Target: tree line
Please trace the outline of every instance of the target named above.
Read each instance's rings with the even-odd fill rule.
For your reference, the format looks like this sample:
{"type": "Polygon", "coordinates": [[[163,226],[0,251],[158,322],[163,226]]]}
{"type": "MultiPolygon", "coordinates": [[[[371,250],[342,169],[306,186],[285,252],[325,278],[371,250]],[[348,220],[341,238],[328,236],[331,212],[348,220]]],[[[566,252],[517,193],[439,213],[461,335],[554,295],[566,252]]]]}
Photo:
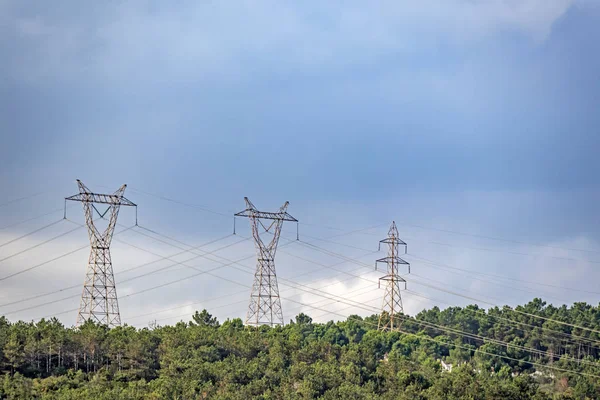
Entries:
{"type": "Polygon", "coordinates": [[[284,327],[248,327],[239,319],[229,319],[221,323],[206,310],[194,314],[189,322],[140,329],[124,326],[110,329],[89,321],[77,328],[66,327],[56,318],[36,322],[10,321],[0,316],[0,368],[4,376],[0,385],[0,398],[15,399],[297,399],[600,399],[600,308],[583,303],[557,307],[535,299],[524,306],[484,309],[474,306],[427,309],[413,317],[403,316],[400,331],[382,332],[377,330],[379,315],[364,317],[353,315],[339,322],[315,323],[307,314],[301,314],[284,327]]]}

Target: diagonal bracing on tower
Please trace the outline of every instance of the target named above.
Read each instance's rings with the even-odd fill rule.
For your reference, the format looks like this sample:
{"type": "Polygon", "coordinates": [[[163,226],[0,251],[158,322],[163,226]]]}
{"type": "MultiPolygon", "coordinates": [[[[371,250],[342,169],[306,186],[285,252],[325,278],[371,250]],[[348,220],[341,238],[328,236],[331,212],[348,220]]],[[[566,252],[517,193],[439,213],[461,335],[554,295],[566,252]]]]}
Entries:
{"type": "Polygon", "coordinates": [[[406,261],[399,257],[399,247],[404,245],[404,254],[406,254],[407,244],[399,238],[398,231],[395,222],[392,222],[386,239],[380,241],[379,246],[380,251],[382,243],[388,245],[388,253],[387,257],[376,260],[376,270],[378,262],[387,264],[387,274],[379,279],[379,286],[383,280],[386,284],[382,307],[382,311],[379,318],[378,327],[379,330],[393,330],[399,328],[403,312],[403,308],[400,289],[400,282],[404,284],[406,290],[406,282],[399,274],[398,269],[399,265],[408,265],[408,273],[410,273],[410,264],[406,261]]]}
{"type": "Polygon", "coordinates": [[[289,203],[285,202],[278,212],[268,212],[258,211],[249,199],[245,196],[246,209],[233,216],[250,218],[251,227],[257,253],[257,264],[246,321],[247,325],[283,325],[283,317],[276,275],[274,259],[282,227],[284,221],[299,222],[286,211],[289,203]],[[268,243],[263,242],[260,236],[261,226],[263,233],[272,233],[273,237],[268,243]],[[268,226],[264,224],[263,220],[271,221],[268,226]]]}
{"type": "Polygon", "coordinates": [[[77,180],[79,190],[78,194],[65,198],[65,201],[77,201],[82,202],[91,246],[91,250],[79,309],[76,324],[78,326],[89,320],[111,327],[120,326],[121,324],[118,302],[110,252],[110,246],[121,206],[138,206],[123,196],[127,185],[122,185],[114,194],[99,194],[91,192],[81,181],[77,180]],[[94,211],[102,219],[108,214],[108,224],[103,233],[99,231],[94,222],[94,211]],[[95,205],[108,205],[107,209],[101,213],[95,205]]]}

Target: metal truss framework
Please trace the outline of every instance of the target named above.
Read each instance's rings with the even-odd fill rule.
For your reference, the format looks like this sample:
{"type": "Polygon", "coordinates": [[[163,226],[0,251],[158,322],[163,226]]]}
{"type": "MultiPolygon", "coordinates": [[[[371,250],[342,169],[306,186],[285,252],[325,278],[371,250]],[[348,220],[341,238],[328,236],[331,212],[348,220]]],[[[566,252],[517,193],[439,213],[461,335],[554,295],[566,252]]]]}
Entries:
{"type": "Polygon", "coordinates": [[[380,251],[382,243],[388,245],[388,253],[387,257],[376,260],[376,270],[378,263],[383,263],[387,264],[387,274],[378,280],[380,286],[382,281],[386,282],[385,294],[383,299],[382,310],[379,319],[378,326],[378,330],[393,330],[400,326],[403,312],[403,308],[400,289],[400,283],[403,283],[406,290],[406,281],[398,274],[398,265],[408,265],[408,273],[410,273],[410,264],[406,261],[399,257],[399,246],[404,246],[404,254],[406,254],[407,244],[399,238],[398,231],[395,222],[392,222],[386,239],[380,241],[379,246],[380,251]]]}
{"type": "Polygon", "coordinates": [[[277,281],[274,259],[282,227],[284,221],[298,222],[299,221],[286,212],[289,202],[283,205],[278,212],[268,212],[258,211],[249,199],[245,196],[246,209],[233,216],[250,218],[251,227],[257,253],[257,266],[254,278],[246,321],[247,325],[283,325],[283,317],[277,281]],[[266,245],[261,238],[259,224],[264,233],[272,233],[273,237],[266,245]],[[267,227],[263,220],[271,220],[267,227]]]}
{"type": "Polygon", "coordinates": [[[79,309],[76,324],[78,326],[89,320],[112,327],[121,325],[117,294],[110,253],[110,246],[121,206],[138,206],[123,196],[127,185],[122,185],[114,194],[98,194],[92,192],[78,179],[79,194],[65,198],[65,201],[77,201],[82,202],[91,246],[91,250],[79,309]],[[98,230],[94,223],[94,211],[103,219],[108,214],[108,225],[102,233],[98,230]],[[105,204],[109,207],[102,213],[97,209],[97,204],[105,204]]]}

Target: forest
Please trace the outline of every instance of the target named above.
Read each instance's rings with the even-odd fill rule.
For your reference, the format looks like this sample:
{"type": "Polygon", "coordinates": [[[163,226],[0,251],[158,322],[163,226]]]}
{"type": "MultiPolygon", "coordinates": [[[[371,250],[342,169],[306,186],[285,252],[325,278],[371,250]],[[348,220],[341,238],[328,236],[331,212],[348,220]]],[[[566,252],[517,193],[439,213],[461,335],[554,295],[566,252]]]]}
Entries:
{"type": "Polygon", "coordinates": [[[412,317],[403,316],[399,329],[383,332],[377,330],[379,315],[364,317],[353,315],[342,321],[315,324],[307,314],[300,314],[283,327],[245,327],[240,318],[220,322],[207,311],[196,312],[188,322],[142,329],[126,326],[110,329],[89,321],[78,328],[65,327],[56,319],[33,322],[11,322],[4,317],[0,317],[0,366],[3,374],[0,384],[0,398],[11,399],[325,399],[600,399],[600,307],[581,303],[557,307],[536,298],[524,306],[483,309],[476,306],[427,309],[412,317]]]}

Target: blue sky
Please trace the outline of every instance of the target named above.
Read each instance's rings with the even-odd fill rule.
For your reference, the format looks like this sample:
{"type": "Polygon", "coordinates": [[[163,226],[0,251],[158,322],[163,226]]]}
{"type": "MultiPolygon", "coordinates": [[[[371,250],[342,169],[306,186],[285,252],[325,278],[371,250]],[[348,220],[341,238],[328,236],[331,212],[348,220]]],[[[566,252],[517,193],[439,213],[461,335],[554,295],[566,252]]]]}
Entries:
{"type": "MultiPolygon", "coordinates": [[[[162,2],[101,2],[92,7],[69,1],[48,3],[0,0],[0,65],[1,202],[40,191],[44,195],[0,209],[0,226],[61,206],[63,197],[76,192],[76,177],[98,191],[129,183],[128,196],[140,204],[140,216],[147,226],[196,243],[230,232],[231,219],[152,198],[134,190],[152,192],[228,214],[243,208],[243,196],[249,196],[258,207],[275,208],[288,199],[291,213],[307,224],[302,231],[321,237],[333,234],[322,225],[348,230],[398,221],[402,235],[423,240],[415,243],[418,256],[529,279],[567,280],[564,285],[593,288],[598,276],[596,265],[509,255],[505,251],[535,253],[574,259],[600,259],[598,253],[553,250],[418,229],[416,225],[571,248],[600,250],[598,228],[600,121],[600,57],[596,51],[600,28],[600,3],[592,0],[566,0],[381,2],[367,5],[362,2],[182,2],[176,6],[162,2]],[[474,251],[463,247],[484,247],[490,251],[474,251]],[[455,247],[433,245],[440,240],[455,247]]],[[[168,304],[199,297],[192,284],[164,295],[168,304]]],[[[345,237],[346,244],[371,248],[378,237],[345,237]]],[[[2,231],[4,241],[35,228],[33,224],[2,231]]],[[[31,282],[10,286],[18,298],[36,290],[31,282]]],[[[42,250],[30,260],[16,260],[7,270],[50,257],[42,250]]],[[[497,297],[510,304],[533,296],[518,296],[498,290],[497,297]]],[[[72,261],[76,282],[81,280],[86,260],[72,261]]],[[[571,292],[562,295],[566,301],[598,299],[571,292]]],[[[476,286],[450,274],[445,280],[476,286]]],[[[371,231],[384,238],[387,226],[371,231]]],[[[226,315],[244,313],[244,304],[226,315]]],[[[45,279],[48,270],[36,272],[37,279],[45,279]]]]}

